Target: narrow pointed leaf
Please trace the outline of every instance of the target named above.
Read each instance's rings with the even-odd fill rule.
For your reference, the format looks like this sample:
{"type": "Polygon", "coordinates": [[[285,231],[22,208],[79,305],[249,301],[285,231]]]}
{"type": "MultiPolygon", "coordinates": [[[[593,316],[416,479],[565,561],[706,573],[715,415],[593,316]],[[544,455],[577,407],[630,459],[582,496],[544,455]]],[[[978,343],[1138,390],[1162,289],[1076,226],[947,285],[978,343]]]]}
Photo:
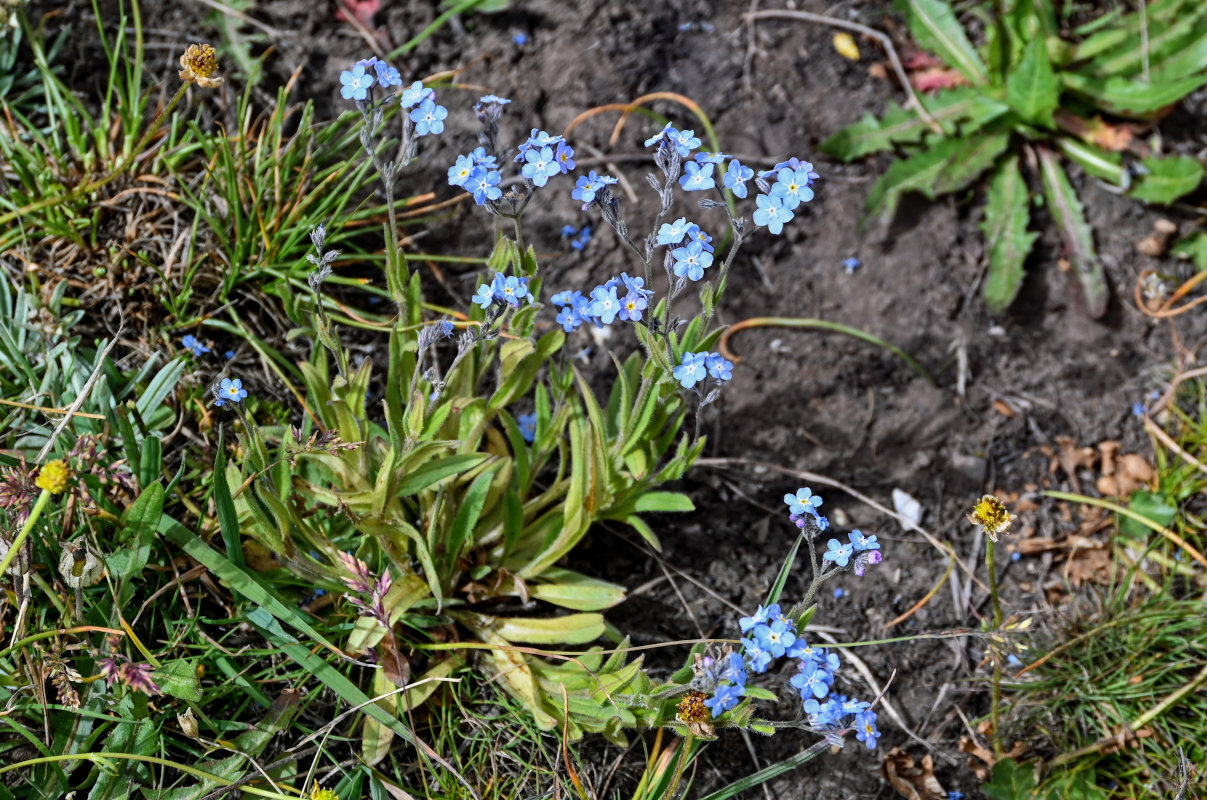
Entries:
{"type": "MultiPolygon", "coordinates": [[[[880,120],[868,113],[858,122],[839,131],[828,138],[819,146],[822,151],[847,161],[875,152],[892,149],[896,145],[921,143],[927,135],[934,134],[929,123],[912,110],[908,110],[895,103],[890,103],[889,108],[880,120]]],[[[919,100],[946,135],[968,134],[1009,111],[1009,106],[968,87],[961,87],[930,97],[923,97],[919,100]]]]}
{"type": "Polygon", "coordinates": [[[1049,210],[1060,232],[1079,283],[1084,310],[1090,317],[1101,317],[1107,310],[1109,296],[1103,266],[1095,250],[1092,230],[1085,219],[1083,208],[1064,171],[1052,152],[1046,148],[1038,148],[1043,189],[1049,210]]]}
{"type": "Polygon", "coordinates": [[[1006,100],[1025,122],[1049,129],[1054,128],[1053,114],[1059,104],[1060,84],[1050,63],[1043,37],[1034,36],[1024,50],[1022,60],[1008,77],[1006,83],[1006,100]]]}
{"type": "Polygon", "coordinates": [[[1198,188],[1204,176],[1204,167],[1197,159],[1183,156],[1159,157],[1154,156],[1143,159],[1140,163],[1148,170],[1136,179],[1129,193],[1133,197],[1150,203],[1161,204],[1168,204],[1198,188]]]}
{"type": "Polygon", "coordinates": [[[987,83],[987,70],[952,10],[951,3],[946,0],[908,0],[906,8],[909,27],[920,46],[935,53],[945,62],[956,69],[974,85],[987,83]]]}
{"type": "Polygon", "coordinates": [[[470,470],[493,456],[486,453],[469,453],[444,457],[424,465],[408,473],[398,489],[398,494],[404,496],[414,494],[450,476],[470,470]]]}
{"type": "Polygon", "coordinates": [[[1063,153],[1093,176],[1108,181],[1117,186],[1123,186],[1126,179],[1126,173],[1120,154],[1107,151],[1078,139],[1062,136],[1057,139],[1057,144],[1063,153]]]}
{"type": "Polygon", "coordinates": [[[1016,296],[1024,277],[1023,264],[1038,234],[1027,232],[1028,218],[1028,191],[1019,167],[1017,156],[1012,155],[1000,164],[990,186],[981,228],[985,236],[988,267],[984,291],[985,301],[990,310],[996,313],[1004,311],[1016,296]]]}
{"type": "Polygon", "coordinates": [[[966,144],[950,161],[932,187],[933,197],[962,190],[974,183],[983,173],[992,168],[1000,156],[1009,146],[1012,134],[1008,131],[1001,131],[994,133],[983,133],[964,140],[966,144]]]}

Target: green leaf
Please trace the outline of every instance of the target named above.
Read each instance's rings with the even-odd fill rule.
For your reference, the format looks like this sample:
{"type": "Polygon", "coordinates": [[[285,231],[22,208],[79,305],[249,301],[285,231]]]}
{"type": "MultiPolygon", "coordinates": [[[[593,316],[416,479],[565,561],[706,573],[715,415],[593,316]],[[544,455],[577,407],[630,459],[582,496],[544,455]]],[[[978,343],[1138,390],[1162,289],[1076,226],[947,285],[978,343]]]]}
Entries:
{"type": "Polygon", "coordinates": [[[1187,237],[1176,244],[1171,250],[1171,254],[1178,258],[1192,261],[1198,269],[1207,270],[1207,232],[1199,232],[1187,237]]]}
{"type": "Polygon", "coordinates": [[[202,698],[200,683],[196,670],[196,664],[186,658],[164,662],[153,674],[154,679],[165,694],[188,702],[197,703],[201,702],[202,698]]]}
{"type": "Polygon", "coordinates": [[[1055,128],[1053,113],[1058,107],[1061,87],[1050,62],[1043,37],[1035,35],[1025,47],[1022,60],[1006,79],[1006,100],[1025,122],[1048,129],[1055,128]]]}
{"type": "Polygon", "coordinates": [[[597,613],[579,613],[551,618],[496,618],[492,629],[497,635],[511,642],[523,642],[537,644],[564,644],[575,645],[588,643],[602,635],[606,627],[603,617],[597,613]]]}
{"type": "MultiPolygon", "coordinates": [[[[1126,41],[1084,67],[1079,71],[1104,77],[1113,76],[1136,77],[1141,75],[1147,57],[1154,84],[1159,82],[1154,65],[1180,53],[1194,50],[1196,41],[1204,31],[1204,23],[1207,19],[1207,7],[1200,3],[1197,8],[1177,15],[1170,25],[1157,20],[1150,20],[1146,37],[1138,30],[1126,41]]],[[[1175,61],[1177,71],[1170,74],[1175,79],[1184,77],[1203,68],[1194,68],[1195,58],[1184,62],[1175,61]]]]}
{"type": "MultiPolygon", "coordinates": [[[[1173,520],[1177,512],[1176,506],[1172,505],[1159,495],[1148,491],[1137,491],[1132,494],[1128,504],[1129,509],[1161,526],[1168,526],[1173,520]]],[[[1120,531],[1133,536],[1147,538],[1151,533],[1151,529],[1130,517],[1120,516],[1120,531]]]]}
{"type": "Polygon", "coordinates": [[[1136,178],[1129,193],[1133,197],[1146,202],[1165,205],[1197,189],[1204,177],[1204,167],[1197,159],[1186,156],[1173,156],[1165,157],[1151,156],[1141,160],[1141,164],[1147,169],[1147,173],[1136,178]]]}
{"type": "Polygon", "coordinates": [[[992,800],[1028,800],[1033,796],[1036,786],[1032,768],[1009,759],[1001,759],[994,766],[991,780],[982,787],[985,794],[992,800]]]}
{"type": "Polygon", "coordinates": [[[1146,115],[1159,110],[1177,101],[1207,83],[1207,74],[1193,75],[1160,83],[1147,83],[1139,79],[1132,79],[1116,76],[1101,78],[1073,72],[1061,72],[1060,77],[1066,88],[1085,97],[1091,102],[1107,111],[1122,115],[1146,115]]]}
{"type": "MultiPolygon", "coordinates": [[[[890,103],[888,110],[880,120],[867,113],[860,121],[833,134],[819,146],[821,150],[845,161],[849,161],[870,153],[891,149],[896,145],[921,143],[925,137],[933,134],[930,124],[914,111],[905,109],[895,103],[890,103]]],[[[972,132],[1009,111],[1009,106],[968,87],[961,87],[930,97],[920,97],[921,103],[947,136],[972,132]]]]}
{"type": "Polygon", "coordinates": [[[160,407],[165,399],[177,386],[180,378],[187,366],[185,361],[181,358],[177,358],[165,365],[153,378],[147,388],[141,393],[136,404],[137,411],[144,419],[148,419],[154,410],[160,407]]]}
{"type": "Polygon", "coordinates": [[[106,563],[111,575],[118,579],[125,580],[138,577],[148,561],[157,525],[162,514],[165,496],[164,489],[158,481],[147,486],[123,515],[122,546],[106,556],[106,563]]]}
{"type": "Polygon", "coordinates": [[[261,607],[262,612],[283,621],[332,652],[342,656],[342,652],[315,630],[305,618],[292,607],[282,602],[248,573],[233,565],[178,522],[165,514],[159,520],[158,530],[167,538],[216,575],[234,591],[261,607]]]}
{"type": "Polygon", "coordinates": [[[568,569],[556,567],[550,567],[543,572],[539,580],[530,584],[529,591],[533,597],[552,604],[578,611],[597,611],[612,607],[625,600],[625,587],[586,576],[568,569]]]}
{"type": "Polygon", "coordinates": [[[1089,174],[1095,177],[1108,181],[1117,186],[1123,186],[1127,178],[1121,155],[1107,151],[1089,144],[1081,140],[1061,135],[1056,141],[1061,151],[1089,174]]]}
{"type": "Polygon", "coordinates": [[[992,133],[982,133],[961,141],[967,144],[951,158],[949,163],[932,186],[933,197],[965,189],[985,172],[993,167],[999,157],[1009,146],[1012,136],[1008,130],[992,133]]]}
{"type": "Polygon", "coordinates": [[[911,158],[895,161],[873,187],[866,202],[865,211],[870,216],[878,216],[882,221],[891,219],[902,196],[909,191],[918,191],[933,199],[933,184],[938,180],[950,159],[959,146],[959,139],[948,139],[911,158]]]}
{"type": "Polygon", "coordinates": [[[468,453],[439,458],[408,473],[398,490],[398,494],[402,496],[412,495],[446,478],[472,469],[492,457],[489,453],[468,453]]]}
{"type": "Polygon", "coordinates": [[[635,529],[650,546],[657,552],[662,552],[661,544],[657,535],[649,525],[640,517],[635,514],[626,517],[624,521],[635,529]]]}
{"type": "Polygon", "coordinates": [[[1038,234],[1027,231],[1028,219],[1028,193],[1026,184],[1020,171],[1017,156],[1012,155],[1000,163],[989,189],[984,219],[980,226],[985,236],[988,266],[984,295],[988,308],[995,313],[1001,313],[1010,305],[1022,284],[1024,274],[1023,265],[1038,234]]]}
{"type": "Polygon", "coordinates": [[[444,556],[446,563],[454,564],[466,542],[471,541],[473,532],[477,524],[496,473],[504,465],[501,460],[498,465],[491,465],[490,469],[478,476],[460,498],[460,504],[445,543],[446,552],[444,556]]]}
{"type": "Polygon", "coordinates": [[[695,510],[695,506],[687,495],[677,492],[653,491],[644,493],[637,498],[632,510],[638,513],[654,511],[669,512],[689,512],[695,510]]]}
{"type": "Polygon", "coordinates": [[[910,29],[920,46],[935,53],[947,64],[954,68],[975,85],[985,84],[987,80],[987,70],[955,16],[950,3],[943,0],[907,0],[906,13],[910,29]]]}
{"type": "Polygon", "coordinates": [[[238,568],[243,568],[245,564],[241,543],[239,520],[227,479],[224,434],[224,429],[220,429],[213,476],[213,496],[220,530],[226,551],[227,559],[238,568]]]}
{"type": "Polygon", "coordinates": [[[1102,264],[1095,250],[1092,230],[1085,219],[1083,207],[1069,182],[1064,170],[1050,150],[1042,147],[1036,149],[1040,160],[1042,185],[1048,208],[1060,232],[1081,289],[1081,299],[1085,313],[1094,318],[1101,317],[1107,310],[1109,295],[1102,264]]]}

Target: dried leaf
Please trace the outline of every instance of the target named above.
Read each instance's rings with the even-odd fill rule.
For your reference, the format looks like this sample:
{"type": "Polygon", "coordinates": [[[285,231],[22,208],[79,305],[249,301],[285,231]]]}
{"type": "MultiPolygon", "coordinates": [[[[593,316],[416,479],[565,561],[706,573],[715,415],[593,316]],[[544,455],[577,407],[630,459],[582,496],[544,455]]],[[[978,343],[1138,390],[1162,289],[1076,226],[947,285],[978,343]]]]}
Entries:
{"type": "Polygon", "coordinates": [[[1129,495],[1136,490],[1152,486],[1156,473],[1143,456],[1135,453],[1130,453],[1122,456],[1119,460],[1117,474],[1120,494],[1129,495]]]}
{"type": "Polygon", "coordinates": [[[1120,125],[1106,123],[1099,114],[1087,119],[1059,110],[1055,115],[1057,124],[1060,128],[1089,143],[1111,152],[1120,152],[1130,149],[1134,136],[1132,128],[1126,124],[1120,125]]]}
{"type": "Polygon", "coordinates": [[[969,766],[980,781],[987,781],[990,775],[990,769],[995,762],[995,757],[990,749],[978,744],[970,737],[965,736],[960,738],[958,745],[960,751],[975,757],[969,761],[969,766]]]}
{"type": "Polygon", "coordinates": [[[920,766],[916,766],[914,759],[909,753],[898,748],[894,747],[885,757],[882,763],[882,774],[889,782],[901,797],[911,800],[945,800],[947,794],[935,776],[932,757],[928,754],[923,758],[920,766]]]}
{"type": "Polygon", "coordinates": [[[1064,575],[1076,588],[1090,581],[1105,585],[1110,583],[1113,571],[1110,555],[1105,549],[1076,549],[1071,555],[1065,567],[1064,575]]]}

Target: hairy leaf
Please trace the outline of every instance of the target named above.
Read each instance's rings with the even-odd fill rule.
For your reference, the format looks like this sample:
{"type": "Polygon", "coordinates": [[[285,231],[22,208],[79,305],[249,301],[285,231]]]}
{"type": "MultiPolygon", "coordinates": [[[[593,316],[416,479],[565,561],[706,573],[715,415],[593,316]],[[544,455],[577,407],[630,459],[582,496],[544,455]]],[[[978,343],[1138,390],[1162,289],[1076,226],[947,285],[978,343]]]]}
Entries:
{"type": "MultiPolygon", "coordinates": [[[[1144,59],[1148,57],[1150,70],[1155,61],[1163,61],[1193,46],[1196,40],[1202,36],[1207,19],[1207,5],[1199,3],[1197,8],[1189,9],[1168,23],[1151,19],[1146,38],[1138,31],[1117,47],[1113,48],[1087,65],[1082,71],[1104,77],[1114,76],[1135,77],[1141,74],[1144,67],[1144,59]]],[[[1184,77],[1188,71],[1174,77],[1184,77]]]]}
{"type": "Polygon", "coordinates": [[[979,135],[968,138],[948,139],[911,158],[895,162],[877,182],[870,193],[866,207],[868,215],[878,215],[882,220],[891,219],[902,196],[907,192],[916,191],[932,199],[943,191],[953,191],[966,186],[991,165],[1007,145],[1009,140],[1007,133],[990,136],[979,135]]]}
{"type": "Polygon", "coordinates": [[[1077,139],[1062,136],[1057,139],[1057,145],[1064,154],[1084,169],[1089,175],[1108,181],[1121,187],[1126,179],[1126,171],[1122,163],[1122,156],[1117,153],[1112,153],[1077,139]]]}
{"type": "Polygon", "coordinates": [[[1049,129],[1054,128],[1053,115],[1059,104],[1060,84],[1049,60],[1044,38],[1037,36],[1031,39],[1024,50],[1022,60],[1007,78],[1006,100],[1025,122],[1049,129]]]}
{"type": "Polygon", "coordinates": [[[979,85],[987,82],[987,70],[955,16],[950,3],[943,0],[907,0],[906,10],[909,27],[920,46],[937,54],[944,62],[960,71],[971,83],[979,85]]]}
{"type": "Polygon", "coordinates": [[[1147,83],[1141,80],[1118,77],[1100,78],[1073,72],[1062,72],[1060,76],[1066,88],[1085,97],[1091,102],[1105,110],[1122,115],[1144,115],[1149,114],[1175,102],[1207,83],[1207,74],[1193,75],[1160,83],[1147,83]]]}
{"type": "MultiPolygon", "coordinates": [[[[819,146],[822,151],[848,161],[870,153],[890,149],[895,145],[919,143],[932,132],[929,123],[916,113],[893,103],[880,121],[868,113],[858,122],[835,133],[819,146]]],[[[935,96],[920,98],[923,105],[948,136],[971,133],[1009,111],[1007,105],[970,87],[961,87],[935,96]]]]}
{"type": "Polygon", "coordinates": [[[578,613],[552,618],[526,617],[522,618],[496,618],[492,630],[507,641],[541,644],[585,644],[601,636],[605,629],[605,621],[599,613],[578,613]]]}
{"type": "Polygon", "coordinates": [[[963,140],[967,145],[951,159],[947,167],[935,182],[933,188],[934,197],[968,188],[981,174],[993,167],[999,157],[1009,146],[1011,135],[1009,131],[1001,131],[996,133],[987,133],[963,140]]]}
{"type": "Polygon", "coordinates": [[[1129,193],[1133,197],[1150,203],[1161,204],[1168,204],[1198,188],[1204,176],[1204,167],[1197,159],[1185,156],[1177,156],[1163,157],[1151,156],[1140,161],[1148,171],[1135,180],[1129,193]]]}
{"type": "Polygon", "coordinates": [[[625,599],[625,587],[590,577],[564,568],[552,567],[544,571],[539,581],[529,585],[531,596],[552,604],[578,611],[597,611],[614,606],[625,599]]]}
{"type": "Polygon", "coordinates": [[[990,310],[996,313],[1004,311],[1014,299],[1022,283],[1024,275],[1023,264],[1038,234],[1027,231],[1028,217],[1028,190],[1020,170],[1017,156],[1012,155],[999,164],[989,189],[984,219],[980,226],[985,236],[988,268],[984,291],[985,301],[990,310]]]}
{"type": "Polygon", "coordinates": [[[1045,148],[1038,148],[1044,194],[1051,214],[1059,229],[1078,280],[1085,312],[1092,317],[1100,317],[1106,312],[1109,296],[1102,264],[1095,250],[1092,230],[1085,219],[1083,208],[1064,171],[1052,152],[1045,148]]]}

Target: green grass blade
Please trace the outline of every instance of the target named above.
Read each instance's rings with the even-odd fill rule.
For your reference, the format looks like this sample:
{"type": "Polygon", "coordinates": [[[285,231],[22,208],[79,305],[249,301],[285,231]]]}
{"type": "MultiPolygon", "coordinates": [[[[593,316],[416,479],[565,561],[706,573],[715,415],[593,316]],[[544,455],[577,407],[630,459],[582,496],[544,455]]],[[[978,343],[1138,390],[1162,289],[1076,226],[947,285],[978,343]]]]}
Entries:
{"type": "Polygon", "coordinates": [[[763,769],[732,783],[721,789],[705,796],[700,800],[728,800],[750,789],[758,786],[781,775],[788,773],[826,751],[831,746],[829,742],[823,739],[802,752],[763,769]]]}

